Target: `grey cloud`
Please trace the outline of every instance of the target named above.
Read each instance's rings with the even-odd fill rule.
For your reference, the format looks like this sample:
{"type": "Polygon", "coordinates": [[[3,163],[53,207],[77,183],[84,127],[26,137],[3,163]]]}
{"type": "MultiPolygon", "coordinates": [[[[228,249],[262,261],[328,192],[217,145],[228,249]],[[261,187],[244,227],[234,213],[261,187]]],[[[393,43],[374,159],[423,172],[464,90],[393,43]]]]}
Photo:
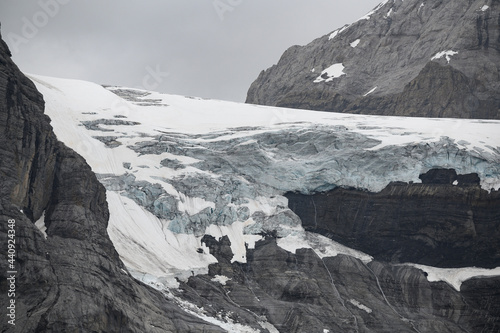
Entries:
{"type": "MultiPolygon", "coordinates": [[[[14,59],[25,72],[51,76],[81,79],[101,83],[140,87],[150,68],[158,68],[170,74],[159,82],[155,90],[170,93],[239,101],[244,101],[248,87],[261,71],[277,62],[281,54],[291,45],[306,43],[362,16],[378,4],[379,0],[316,0],[312,1],[296,0],[145,0],[141,1],[95,0],[46,0],[32,1],[4,0],[0,5],[0,21],[2,25],[2,35],[14,52],[14,59]],[[56,14],[49,17],[47,23],[38,29],[36,36],[14,46],[9,36],[23,36],[22,32],[27,20],[31,21],[50,4],[59,6],[56,14]]],[[[43,15],[36,17],[43,24],[43,15]]]]}

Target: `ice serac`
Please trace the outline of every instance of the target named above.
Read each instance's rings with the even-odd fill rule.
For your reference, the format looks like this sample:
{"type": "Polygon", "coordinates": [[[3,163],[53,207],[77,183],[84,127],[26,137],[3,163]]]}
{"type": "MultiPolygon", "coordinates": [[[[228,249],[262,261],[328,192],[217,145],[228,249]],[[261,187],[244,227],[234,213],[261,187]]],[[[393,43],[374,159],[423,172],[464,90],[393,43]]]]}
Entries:
{"type": "MultiPolygon", "coordinates": [[[[138,282],[132,278],[120,260],[106,231],[109,216],[105,190],[83,158],[59,141],[52,130],[49,119],[44,113],[44,100],[31,81],[24,76],[10,59],[10,53],[5,43],[0,41],[0,231],[3,247],[7,236],[7,220],[15,219],[16,264],[16,314],[15,327],[7,322],[4,311],[0,326],[1,332],[223,332],[220,328],[188,314],[172,303],[166,302],[163,294],[138,282]],[[46,228],[46,238],[34,223],[43,215],[46,228]]],[[[2,309],[6,310],[7,270],[7,251],[3,250],[1,262],[2,309]]]]}
{"type": "Polygon", "coordinates": [[[490,119],[500,119],[500,31],[499,26],[500,4],[495,0],[456,1],[391,0],[383,2],[370,14],[351,24],[319,38],[304,46],[293,46],[284,53],[277,64],[262,72],[248,90],[246,103],[329,111],[369,114],[429,117],[444,117],[490,119]],[[330,76],[324,71],[335,64],[342,64],[344,75],[330,76]]]}

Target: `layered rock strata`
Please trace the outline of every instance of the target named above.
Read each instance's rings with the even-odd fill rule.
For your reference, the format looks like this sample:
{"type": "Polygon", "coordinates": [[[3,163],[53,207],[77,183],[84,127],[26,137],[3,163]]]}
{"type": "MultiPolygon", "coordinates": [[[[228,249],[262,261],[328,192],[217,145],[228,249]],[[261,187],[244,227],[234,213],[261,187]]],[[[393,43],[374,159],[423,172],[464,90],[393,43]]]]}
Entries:
{"type": "Polygon", "coordinates": [[[459,292],[444,282],[429,282],[425,273],[418,268],[375,261],[368,262],[349,256],[321,257],[314,249],[299,249],[294,254],[277,246],[275,237],[267,236],[265,240],[257,242],[254,249],[249,249],[247,263],[230,263],[232,256],[227,236],[217,240],[212,237],[204,239],[211,251],[218,259],[218,263],[211,265],[208,274],[191,277],[187,283],[181,284],[182,296],[198,306],[210,309],[215,313],[225,312],[235,320],[242,322],[251,322],[252,317],[264,317],[280,332],[310,332],[314,333],[335,332],[495,332],[500,328],[499,293],[500,278],[485,278],[466,281],[459,292]]]}
{"type": "Polygon", "coordinates": [[[422,183],[393,182],[381,191],[376,193],[349,188],[338,188],[328,192],[305,195],[297,193],[288,193],[289,206],[300,218],[305,229],[325,235],[341,243],[365,252],[380,260],[391,262],[410,262],[440,267],[498,267],[500,263],[500,236],[498,227],[500,220],[500,191],[488,192],[480,188],[477,174],[457,175],[455,170],[432,170],[420,176],[422,183]]]}

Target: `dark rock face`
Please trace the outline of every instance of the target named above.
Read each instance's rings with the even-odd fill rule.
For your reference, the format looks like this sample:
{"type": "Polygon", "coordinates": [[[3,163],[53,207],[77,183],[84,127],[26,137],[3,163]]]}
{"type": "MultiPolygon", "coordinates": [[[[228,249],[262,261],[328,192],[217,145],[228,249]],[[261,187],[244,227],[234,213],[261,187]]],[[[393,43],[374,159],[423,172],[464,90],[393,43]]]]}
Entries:
{"type": "MultiPolygon", "coordinates": [[[[139,283],[127,273],[106,232],[108,213],[105,189],[98,181],[85,160],[56,139],[49,122],[49,118],[43,114],[44,104],[42,97],[31,83],[12,62],[6,44],[1,40],[0,48],[0,233],[3,241],[7,239],[8,220],[15,220],[16,255],[15,259],[16,281],[16,325],[12,326],[2,319],[0,328],[2,332],[220,332],[223,330],[188,314],[166,300],[163,294],[139,283]],[[43,214],[47,235],[46,239],[34,224],[43,214]]],[[[7,270],[7,251],[2,251],[1,289],[7,294],[7,270]]],[[[7,297],[2,296],[2,308],[6,310],[7,297]]]]}
{"type": "Polygon", "coordinates": [[[285,52],[277,64],[262,72],[249,89],[246,102],[250,103],[317,110],[354,113],[408,116],[500,119],[500,80],[498,75],[500,67],[500,30],[499,25],[500,5],[498,1],[472,1],[464,2],[449,0],[434,2],[389,0],[370,15],[370,19],[362,19],[329,35],[317,39],[305,46],[293,46],[285,52]],[[343,76],[332,76],[322,72],[334,64],[343,64],[343,76]]]}
{"type": "Polygon", "coordinates": [[[211,252],[219,258],[219,263],[211,265],[209,274],[192,277],[182,287],[182,296],[196,304],[216,313],[229,313],[232,318],[257,329],[260,316],[264,316],[281,332],[293,333],[306,331],[314,333],[337,332],[496,332],[500,323],[500,312],[498,306],[499,278],[471,280],[465,283],[462,292],[458,292],[443,282],[429,283],[423,271],[412,267],[374,261],[365,263],[353,257],[342,255],[322,259],[312,249],[301,249],[292,254],[277,246],[276,239],[271,237],[256,243],[255,249],[248,250],[247,264],[231,263],[224,259],[227,255],[227,239],[209,239],[211,252]],[[215,276],[222,274],[230,279],[223,285],[214,280],[215,276]]]}
{"type": "Polygon", "coordinates": [[[475,311],[471,311],[471,321],[473,329],[471,330],[474,332],[479,332],[483,331],[496,332],[500,331],[500,324],[499,320],[489,320],[493,316],[497,316],[500,312],[500,277],[486,279],[476,278],[464,282],[461,288],[461,294],[463,295],[464,299],[471,307],[476,309],[475,311]]]}
{"type": "MultiPolygon", "coordinates": [[[[453,169],[432,169],[425,173],[419,176],[419,179],[421,179],[423,184],[452,184],[457,178],[457,172],[453,169]]],[[[468,178],[468,175],[463,175],[464,178],[468,178]]]]}
{"type": "Polygon", "coordinates": [[[496,191],[488,192],[481,189],[474,174],[457,176],[455,170],[434,170],[420,176],[423,184],[392,183],[379,193],[373,193],[352,189],[338,188],[326,193],[320,193],[309,196],[295,193],[286,194],[290,207],[301,219],[304,227],[308,230],[321,233],[341,243],[365,252],[380,260],[392,262],[410,262],[442,267],[465,267],[469,266],[496,267],[500,266],[500,236],[498,227],[500,223],[500,192],[496,191]],[[450,184],[458,179],[458,186],[450,184]]]}
{"type": "Polygon", "coordinates": [[[423,184],[452,184],[455,182],[456,185],[480,185],[480,179],[477,173],[466,174],[462,175],[458,175],[454,169],[432,169],[427,172],[419,176],[423,184]]]}

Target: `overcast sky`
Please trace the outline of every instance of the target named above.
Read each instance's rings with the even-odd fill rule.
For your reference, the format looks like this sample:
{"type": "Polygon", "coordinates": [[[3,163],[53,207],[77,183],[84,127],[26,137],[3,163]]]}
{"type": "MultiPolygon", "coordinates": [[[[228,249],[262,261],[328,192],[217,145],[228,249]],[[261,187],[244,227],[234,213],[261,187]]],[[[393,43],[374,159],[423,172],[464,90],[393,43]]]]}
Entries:
{"type": "Polygon", "coordinates": [[[2,36],[9,46],[13,55],[13,59],[24,72],[50,76],[81,79],[98,83],[150,89],[168,93],[244,102],[248,88],[261,71],[277,63],[282,53],[291,45],[303,45],[361,17],[377,5],[381,0],[141,0],[0,0],[0,21],[2,25],[2,36]]]}

